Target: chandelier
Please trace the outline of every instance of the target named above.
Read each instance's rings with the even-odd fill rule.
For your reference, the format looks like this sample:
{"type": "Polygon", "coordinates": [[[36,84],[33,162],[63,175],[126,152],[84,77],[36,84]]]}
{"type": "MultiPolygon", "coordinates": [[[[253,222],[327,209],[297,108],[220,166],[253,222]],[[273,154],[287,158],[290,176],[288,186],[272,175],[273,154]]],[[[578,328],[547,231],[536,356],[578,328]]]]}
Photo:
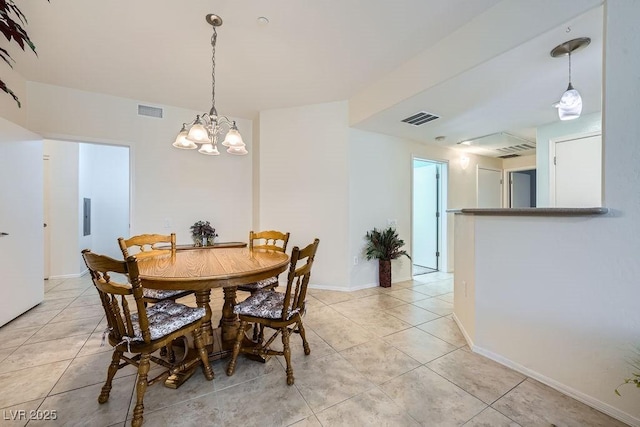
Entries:
{"type": "Polygon", "coordinates": [[[211,38],[212,54],[212,105],[209,113],[205,113],[198,115],[191,123],[184,123],[173,144],[174,147],[182,149],[197,149],[200,144],[198,152],[207,155],[219,155],[217,144],[222,137],[226,128],[227,132],[222,144],[223,146],[227,147],[227,153],[235,155],[244,155],[248,154],[241,136],[235,122],[224,116],[219,116],[215,106],[215,52],[217,35],[216,28],[222,25],[222,19],[218,16],[214,14],[207,14],[206,21],[213,27],[213,33],[211,38]]]}

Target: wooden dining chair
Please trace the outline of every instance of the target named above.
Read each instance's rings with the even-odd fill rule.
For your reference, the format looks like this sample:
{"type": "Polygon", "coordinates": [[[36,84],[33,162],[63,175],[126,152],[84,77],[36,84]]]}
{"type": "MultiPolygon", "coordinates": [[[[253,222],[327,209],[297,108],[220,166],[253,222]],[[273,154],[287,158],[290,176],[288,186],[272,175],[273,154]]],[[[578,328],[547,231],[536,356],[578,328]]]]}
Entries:
{"type": "Polygon", "coordinates": [[[234,373],[238,355],[242,353],[264,356],[277,355],[284,356],[286,364],[287,384],[294,385],[294,377],[291,362],[291,354],[289,342],[289,337],[292,332],[296,332],[300,334],[305,355],[310,355],[310,348],[306,338],[302,320],[302,316],[306,310],[305,303],[306,293],[312,267],[319,242],[316,238],[313,243],[301,250],[296,246],[292,251],[285,292],[269,291],[260,291],[253,294],[245,300],[234,307],[234,312],[239,316],[240,324],[234,345],[231,359],[228,364],[226,373],[229,377],[234,373]],[[254,346],[246,347],[242,346],[245,330],[249,322],[253,323],[275,330],[272,336],[265,341],[261,341],[254,346]],[[274,350],[269,347],[279,334],[281,335],[283,350],[274,350]]]}
{"type": "Polygon", "coordinates": [[[136,403],[133,414],[132,426],[137,427],[143,423],[143,398],[147,387],[179,371],[190,371],[201,362],[203,372],[207,380],[212,380],[214,376],[201,335],[201,325],[206,313],[204,308],[192,308],[167,299],[147,308],[143,298],[144,280],[139,277],[137,261],[134,256],[130,256],[124,261],[119,261],[106,256],[95,254],[86,248],[81,254],[88,268],[94,285],[97,290],[104,309],[108,325],[108,341],[114,349],[111,363],[108,368],[107,379],[98,398],[98,402],[102,404],[108,401],[113,379],[118,370],[129,364],[136,366],[138,370],[136,385],[136,403]],[[172,340],[191,333],[199,358],[184,362],[176,366],[152,355],[155,351],[169,344],[172,340]],[[147,378],[151,361],[167,369],[152,379],[147,378]],[[129,282],[119,283],[111,277],[127,277],[129,282]],[[133,297],[135,313],[128,305],[133,297]],[[136,356],[125,356],[127,352],[136,356]]]}
{"type": "MultiPolygon", "coordinates": [[[[250,231],[249,236],[249,250],[251,251],[255,249],[271,250],[285,253],[290,234],[289,232],[284,233],[279,231],[270,230],[258,232],[250,231]]],[[[273,289],[278,286],[278,276],[274,276],[266,279],[251,283],[238,286],[238,290],[254,293],[258,291],[273,289]]]]}
{"type": "MultiPolygon", "coordinates": [[[[285,253],[290,235],[289,231],[285,233],[279,231],[271,230],[258,232],[250,231],[249,236],[249,247],[250,251],[257,249],[271,250],[285,253]]],[[[266,290],[273,290],[279,285],[278,280],[278,275],[258,281],[238,286],[237,289],[243,291],[253,294],[259,291],[266,290]]],[[[258,341],[262,339],[261,329],[255,324],[253,330],[253,341],[258,341]]]]}
{"type": "MultiPolygon", "coordinates": [[[[174,232],[169,235],[151,234],[145,234],[133,236],[128,239],[118,238],[119,245],[125,259],[131,255],[135,255],[137,259],[169,253],[176,250],[176,236],[174,232]],[[161,244],[165,244],[162,248],[161,244]]],[[[143,289],[145,302],[156,303],[165,299],[174,300],[193,293],[193,291],[179,290],[169,290],[143,289]]]]}

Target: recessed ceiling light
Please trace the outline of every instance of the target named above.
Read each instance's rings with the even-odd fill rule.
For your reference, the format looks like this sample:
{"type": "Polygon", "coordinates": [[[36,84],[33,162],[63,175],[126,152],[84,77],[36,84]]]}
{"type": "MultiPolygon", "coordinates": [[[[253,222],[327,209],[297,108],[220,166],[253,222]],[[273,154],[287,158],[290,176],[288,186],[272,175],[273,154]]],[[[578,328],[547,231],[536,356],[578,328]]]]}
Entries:
{"type": "Polygon", "coordinates": [[[257,18],[257,23],[262,26],[265,26],[269,24],[269,22],[268,18],[262,16],[257,18]]]}

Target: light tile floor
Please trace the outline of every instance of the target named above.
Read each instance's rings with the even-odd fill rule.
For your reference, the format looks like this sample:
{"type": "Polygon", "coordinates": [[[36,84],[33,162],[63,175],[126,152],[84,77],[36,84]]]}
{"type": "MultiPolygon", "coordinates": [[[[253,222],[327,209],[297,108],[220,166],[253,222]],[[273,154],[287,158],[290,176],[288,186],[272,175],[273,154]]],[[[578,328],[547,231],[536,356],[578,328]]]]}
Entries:
{"type": "MultiPolygon", "coordinates": [[[[305,357],[298,335],[292,336],[292,359],[296,380],[294,386],[287,386],[282,357],[272,358],[265,364],[250,361],[241,356],[235,374],[228,378],[225,373],[226,361],[215,361],[213,366],[216,377],[212,382],[206,381],[200,370],[177,391],[158,384],[149,388],[145,396],[145,426],[206,425],[235,426],[535,426],[615,426],[623,424],[544,385],[470,351],[451,316],[453,300],[451,275],[433,273],[386,288],[371,288],[348,293],[309,289],[307,314],[304,320],[312,353],[305,357]]],[[[0,329],[0,425],[124,426],[130,423],[136,369],[128,366],[117,374],[108,404],[99,405],[97,401],[110,359],[111,348],[101,344],[105,322],[97,295],[87,276],[77,279],[45,281],[45,302],[0,329]],[[57,412],[57,421],[11,421],[12,415],[20,411],[57,412]]],[[[212,294],[213,318],[219,318],[223,300],[219,289],[212,294]]],[[[193,296],[182,301],[194,305],[193,296]]]]}

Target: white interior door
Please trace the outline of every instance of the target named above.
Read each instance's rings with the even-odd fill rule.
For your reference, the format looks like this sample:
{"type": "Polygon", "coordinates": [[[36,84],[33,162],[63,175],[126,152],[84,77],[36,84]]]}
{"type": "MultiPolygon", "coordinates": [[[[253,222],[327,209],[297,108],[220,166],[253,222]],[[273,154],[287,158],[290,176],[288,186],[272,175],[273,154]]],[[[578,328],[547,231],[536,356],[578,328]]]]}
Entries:
{"type": "Polygon", "coordinates": [[[420,267],[425,267],[434,270],[438,270],[438,230],[439,180],[439,164],[416,160],[414,167],[413,215],[413,251],[412,256],[413,264],[420,267]]]}
{"type": "Polygon", "coordinates": [[[502,172],[499,170],[484,168],[479,167],[477,175],[477,207],[482,208],[502,208],[502,172]]]}
{"type": "Polygon", "coordinates": [[[0,269],[0,327],[44,300],[43,263],[43,165],[42,142],[36,139],[33,134],[4,119],[0,119],[0,232],[0,269]]]}
{"type": "Polygon", "coordinates": [[[555,142],[554,175],[555,207],[600,207],[602,202],[602,153],[601,134],[586,137],[555,142]]]}

